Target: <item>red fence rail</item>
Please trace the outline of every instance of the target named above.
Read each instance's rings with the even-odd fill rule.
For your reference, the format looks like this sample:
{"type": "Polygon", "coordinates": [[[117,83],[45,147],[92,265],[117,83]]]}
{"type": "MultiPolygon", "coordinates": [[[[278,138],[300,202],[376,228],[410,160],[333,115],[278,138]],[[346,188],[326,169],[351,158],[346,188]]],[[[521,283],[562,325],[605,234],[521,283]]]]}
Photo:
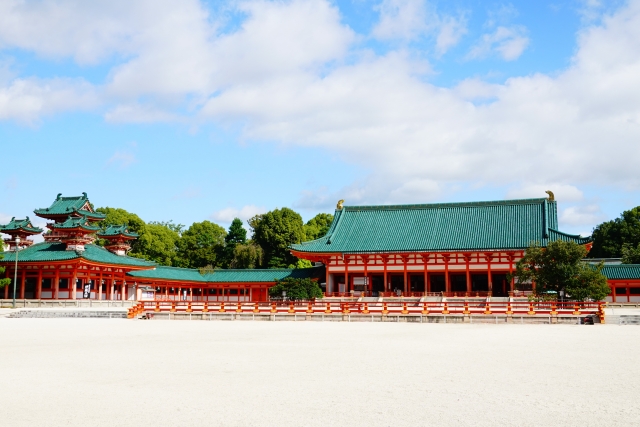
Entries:
{"type": "Polygon", "coordinates": [[[228,303],[222,302],[166,301],[157,300],[140,302],[130,310],[130,317],[146,312],[194,313],[297,314],[410,315],[491,315],[570,315],[577,316],[602,313],[603,302],[530,302],[452,301],[410,302],[335,302],[318,300],[306,302],[239,302],[228,303]]]}

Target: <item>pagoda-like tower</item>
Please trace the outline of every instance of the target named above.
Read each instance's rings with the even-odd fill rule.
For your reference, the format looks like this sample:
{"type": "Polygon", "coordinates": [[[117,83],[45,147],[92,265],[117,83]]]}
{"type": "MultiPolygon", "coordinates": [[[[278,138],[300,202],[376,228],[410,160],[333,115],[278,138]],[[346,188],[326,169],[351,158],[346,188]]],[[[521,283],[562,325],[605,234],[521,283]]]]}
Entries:
{"type": "Polygon", "coordinates": [[[110,225],[104,231],[97,234],[97,236],[110,242],[104,247],[115,254],[124,256],[130,248],[130,241],[134,240],[140,236],[136,233],[130,232],[126,225],[110,225]]]}
{"type": "Polygon", "coordinates": [[[34,242],[28,239],[30,236],[42,233],[42,228],[34,227],[28,216],[24,219],[16,219],[13,217],[9,223],[5,225],[0,225],[0,232],[12,236],[8,239],[4,239],[4,242],[9,246],[9,250],[14,251],[17,246],[24,247],[31,246],[34,242]],[[18,237],[20,242],[18,246],[16,243],[16,237],[18,237]]]}
{"type": "Polygon", "coordinates": [[[58,239],[66,244],[66,249],[69,250],[84,251],[84,245],[92,243],[95,239],[95,233],[101,229],[95,225],[86,217],[75,217],[69,216],[65,222],[56,222],[47,226],[51,229],[51,234],[57,236],[58,239]]]}
{"type": "MultiPolygon", "coordinates": [[[[78,239],[79,230],[77,233],[71,233],[68,228],[56,225],[65,223],[70,219],[78,219],[83,218],[84,223],[95,232],[100,228],[95,226],[95,223],[104,220],[106,215],[96,212],[89,201],[87,194],[83,192],[81,196],[68,197],[64,197],[60,194],[57,195],[56,199],[49,208],[36,209],[34,213],[38,216],[55,222],[47,225],[50,231],[44,234],[45,241],[50,242],[67,242],[68,237],[72,239],[72,247],[78,239]]],[[[81,240],[92,242],[95,238],[87,236],[81,240]]],[[[85,229],[85,235],[89,231],[85,229]]]]}

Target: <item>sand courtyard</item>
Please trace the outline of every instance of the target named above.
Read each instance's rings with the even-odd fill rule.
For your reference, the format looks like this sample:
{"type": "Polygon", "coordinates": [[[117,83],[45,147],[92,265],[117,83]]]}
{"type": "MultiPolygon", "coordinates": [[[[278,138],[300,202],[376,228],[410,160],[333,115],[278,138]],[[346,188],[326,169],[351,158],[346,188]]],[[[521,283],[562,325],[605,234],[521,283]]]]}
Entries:
{"type": "Polygon", "coordinates": [[[320,322],[198,321],[153,321],[109,319],[0,319],[0,425],[7,426],[393,426],[635,426],[640,418],[640,328],[632,326],[522,325],[469,325],[320,322]]]}

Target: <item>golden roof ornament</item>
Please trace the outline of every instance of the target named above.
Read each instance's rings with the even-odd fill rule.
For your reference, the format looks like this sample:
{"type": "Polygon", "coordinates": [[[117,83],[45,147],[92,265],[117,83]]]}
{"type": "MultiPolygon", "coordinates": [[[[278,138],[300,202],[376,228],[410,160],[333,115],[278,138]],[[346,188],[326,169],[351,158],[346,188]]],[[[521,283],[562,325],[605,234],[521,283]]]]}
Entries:
{"type": "Polygon", "coordinates": [[[553,192],[549,190],[546,190],[545,192],[548,196],[548,201],[552,202],[555,201],[555,197],[553,192]]]}
{"type": "Polygon", "coordinates": [[[338,201],[336,208],[338,210],[342,210],[343,208],[344,199],[342,199],[338,201]]]}

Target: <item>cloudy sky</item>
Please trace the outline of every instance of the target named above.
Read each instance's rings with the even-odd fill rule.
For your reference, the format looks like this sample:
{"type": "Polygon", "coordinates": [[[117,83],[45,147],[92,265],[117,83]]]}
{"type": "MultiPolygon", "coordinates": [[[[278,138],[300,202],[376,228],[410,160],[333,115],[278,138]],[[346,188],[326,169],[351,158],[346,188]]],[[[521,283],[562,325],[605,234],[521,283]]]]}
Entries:
{"type": "Polygon", "coordinates": [[[640,203],[640,1],[588,0],[493,1],[473,0],[292,0],[288,1],[110,0],[2,0],[0,10],[0,222],[50,204],[57,194],[78,195],[85,190],[96,206],[122,207],[149,220],[171,220],[185,224],[208,219],[226,226],[235,215],[245,219],[257,213],[287,205],[308,219],[319,212],[332,212],[339,198],[349,205],[472,201],[545,196],[544,190],[553,190],[559,203],[562,230],[589,235],[594,225],[640,203]]]}

